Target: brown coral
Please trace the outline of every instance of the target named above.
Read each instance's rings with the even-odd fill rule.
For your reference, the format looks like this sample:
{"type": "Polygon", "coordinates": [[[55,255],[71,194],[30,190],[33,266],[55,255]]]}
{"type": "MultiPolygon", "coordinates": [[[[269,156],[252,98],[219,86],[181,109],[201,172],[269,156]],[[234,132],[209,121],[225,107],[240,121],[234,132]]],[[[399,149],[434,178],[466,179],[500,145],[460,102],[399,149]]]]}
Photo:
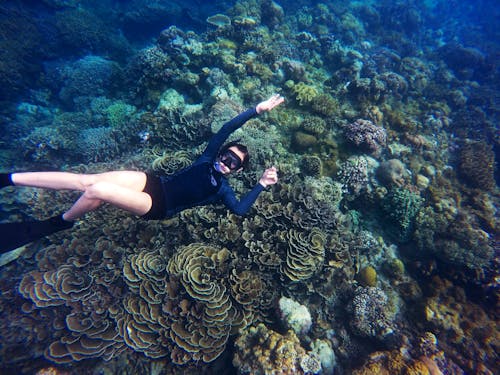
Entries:
{"type": "Polygon", "coordinates": [[[19,286],[20,293],[26,298],[31,300],[38,308],[64,304],[73,308],[73,312],[67,316],[66,323],[67,333],[48,347],[45,354],[48,358],[58,363],[63,363],[75,360],[77,361],[91,357],[102,357],[108,360],[123,349],[123,342],[119,336],[114,322],[110,317],[107,309],[102,307],[108,299],[104,290],[98,286],[93,284],[93,277],[73,266],[63,265],[56,270],[43,272],[33,271],[25,275],[19,286]],[[92,307],[95,312],[92,319],[83,312],[85,306],[92,307]]]}
{"type": "Polygon", "coordinates": [[[300,281],[305,280],[313,276],[322,266],[324,261],[325,251],[324,245],[326,240],[325,235],[318,229],[315,228],[307,233],[291,230],[286,233],[288,247],[286,261],[282,267],[282,272],[292,281],[300,281]]]}
{"type": "Polygon", "coordinates": [[[461,148],[459,156],[459,168],[460,176],[472,187],[488,190],[492,190],[495,186],[494,171],[495,157],[491,146],[483,142],[477,141],[466,142],[461,148]]]}
{"type": "Polygon", "coordinates": [[[236,351],[233,359],[233,363],[238,369],[240,373],[247,373],[257,375],[272,374],[292,375],[305,374],[300,364],[302,359],[306,356],[306,352],[301,346],[299,340],[293,331],[289,331],[285,336],[269,329],[264,324],[260,324],[242,331],[235,343],[235,347],[236,351]]]}
{"type": "MultiPolygon", "coordinates": [[[[221,275],[226,274],[231,253],[226,249],[219,249],[199,243],[195,243],[181,248],[169,262],[168,270],[172,277],[178,280],[185,291],[185,295],[193,302],[190,314],[181,314],[174,316],[174,320],[171,326],[170,338],[184,355],[181,357],[195,360],[212,361],[220,355],[224,349],[233,324],[237,316],[235,307],[225,284],[221,279],[221,275]]],[[[180,289],[176,296],[169,296],[179,298],[180,289]]]]}

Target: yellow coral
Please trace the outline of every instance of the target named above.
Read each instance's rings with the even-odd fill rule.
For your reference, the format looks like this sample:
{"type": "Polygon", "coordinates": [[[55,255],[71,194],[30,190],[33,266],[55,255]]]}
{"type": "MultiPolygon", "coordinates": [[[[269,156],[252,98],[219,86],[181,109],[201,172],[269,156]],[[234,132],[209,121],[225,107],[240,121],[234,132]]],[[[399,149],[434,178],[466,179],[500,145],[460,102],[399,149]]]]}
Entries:
{"type": "Polygon", "coordinates": [[[299,83],[292,86],[292,90],[295,96],[295,99],[298,101],[299,105],[303,106],[311,103],[319,94],[318,90],[314,86],[308,85],[303,82],[299,82],[299,83]]]}
{"type": "Polygon", "coordinates": [[[376,286],[377,282],[377,273],[375,269],[371,266],[367,266],[362,269],[361,270],[358,275],[358,279],[363,285],[372,287],[376,286]]]}

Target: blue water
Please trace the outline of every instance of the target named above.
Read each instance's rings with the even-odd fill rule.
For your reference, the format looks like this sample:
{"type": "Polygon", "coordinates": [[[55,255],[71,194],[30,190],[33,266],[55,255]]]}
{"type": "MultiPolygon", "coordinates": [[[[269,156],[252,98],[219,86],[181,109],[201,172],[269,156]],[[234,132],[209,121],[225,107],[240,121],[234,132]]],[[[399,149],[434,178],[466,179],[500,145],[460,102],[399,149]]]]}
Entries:
{"type": "MultiPolygon", "coordinates": [[[[280,183],[264,192],[246,218],[232,217],[222,205],[186,211],[170,221],[143,221],[107,205],[88,215],[72,229],[31,244],[1,267],[0,326],[0,368],[2,373],[33,373],[53,367],[62,373],[228,373],[303,373],[321,361],[322,374],[374,373],[376,366],[406,371],[413,366],[425,366],[430,373],[498,373],[498,303],[500,144],[499,120],[500,96],[500,7],[497,1],[150,1],[73,0],[1,1],[0,9],[0,171],[65,171],[88,173],[127,169],[169,174],[193,161],[218,125],[278,91],[286,98],[285,104],[243,127],[238,137],[250,147],[252,169],[229,180],[239,196],[252,188],[265,168],[275,164],[280,172],[280,183]],[[194,292],[195,286],[182,255],[191,251],[202,262],[200,281],[224,292],[210,306],[194,292]],[[300,327],[279,308],[280,297],[292,298],[310,312],[310,320],[300,327]],[[214,322],[211,308],[225,298],[214,322]],[[280,338],[286,345],[279,350],[268,337],[280,338]],[[298,337],[285,336],[288,329],[296,328],[298,337]],[[224,247],[232,253],[226,260],[224,247]]],[[[25,188],[8,188],[0,190],[1,223],[47,218],[68,209],[79,193],[25,188]]]]}

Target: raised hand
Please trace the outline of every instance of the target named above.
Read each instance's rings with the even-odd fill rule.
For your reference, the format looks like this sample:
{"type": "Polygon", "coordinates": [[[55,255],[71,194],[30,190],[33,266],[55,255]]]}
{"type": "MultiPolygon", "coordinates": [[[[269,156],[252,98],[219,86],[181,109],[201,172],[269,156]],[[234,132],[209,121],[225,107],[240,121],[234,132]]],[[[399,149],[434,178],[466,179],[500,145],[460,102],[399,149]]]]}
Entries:
{"type": "Polygon", "coordinates": [[[266,100],[257,104],[256,109],[257,113],[260,114],[265,111],[269,111],[284,102],[284,98],[279,94],[275,94],[266,100]]]}
{"type": "Polygon", "coordinates": [[[263,174],[259,180],[259,182],[262,186],[266,187],[270,185],[276,184],[278,181],[277,169],[273,166],[273,167],[266,169],[263,174]]]}

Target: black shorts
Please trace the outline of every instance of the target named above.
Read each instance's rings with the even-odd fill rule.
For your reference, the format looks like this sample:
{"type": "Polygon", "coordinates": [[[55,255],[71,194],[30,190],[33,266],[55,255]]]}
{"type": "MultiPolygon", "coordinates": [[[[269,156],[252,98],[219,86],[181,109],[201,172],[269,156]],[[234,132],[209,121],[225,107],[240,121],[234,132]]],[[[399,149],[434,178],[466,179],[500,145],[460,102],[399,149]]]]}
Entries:
{"type": "Polygon", "coordinates": [[[151,196],[152,201],[152,205],[149,211],[144,215],[141,217],[148,220],[155,220],[164,219],[166,216],[166,202],[165,195],[160,178],[156,176],[146,173],[147,178],[145,187],[144,187],[143,191],[151,196]]]}

